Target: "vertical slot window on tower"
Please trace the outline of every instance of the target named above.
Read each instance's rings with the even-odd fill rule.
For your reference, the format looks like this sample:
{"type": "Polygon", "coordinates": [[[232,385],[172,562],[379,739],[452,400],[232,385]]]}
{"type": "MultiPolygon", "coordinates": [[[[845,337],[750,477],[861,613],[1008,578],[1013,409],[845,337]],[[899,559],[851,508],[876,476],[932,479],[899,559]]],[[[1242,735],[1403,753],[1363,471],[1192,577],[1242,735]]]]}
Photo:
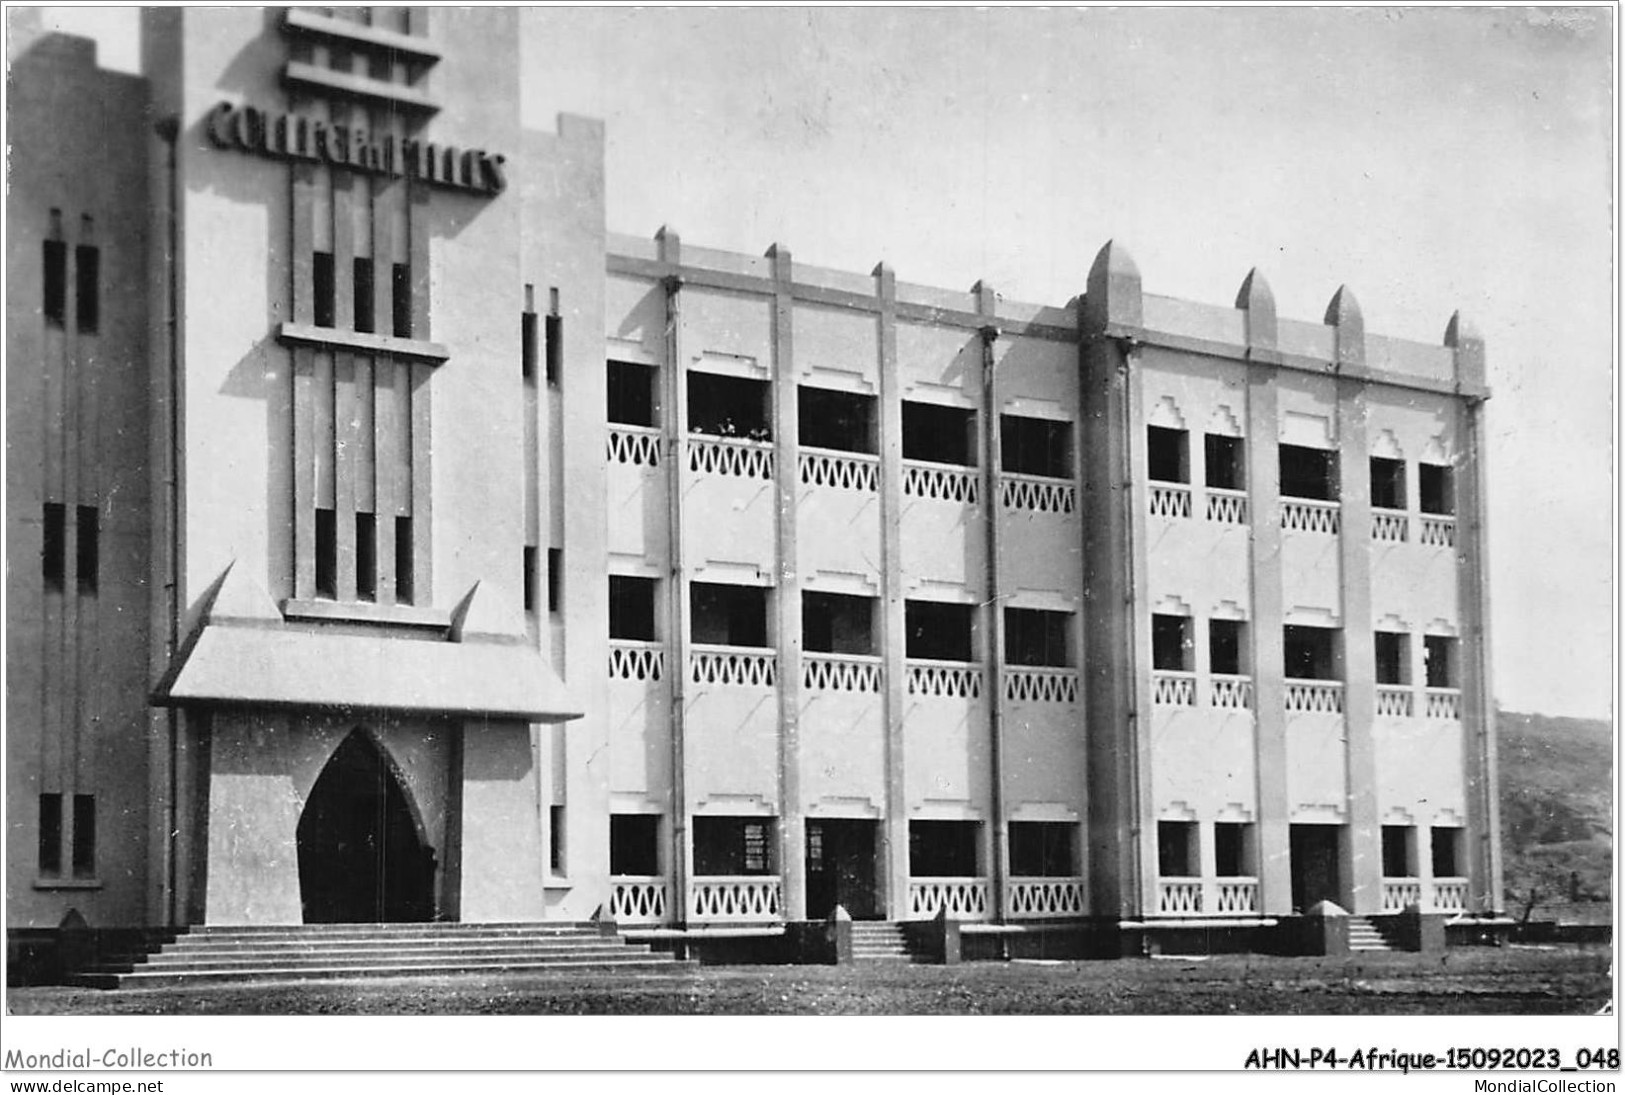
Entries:
{"type": "Polygon", "coordinates": [[[43,242],[42,269],[42,308],[45,321],[48,326],[60,328],[65,325],[67,276],[67,247],[60,237],[62,232],[61,213],[60,209],[50,209],[50,237],[43,242]]]}
{"type": "Polygon", "coordinates": [[[522,550],[522,597],[523,609],[528,615],[537,611],[537,577],[538,553],[535,545],[525,545],[522,550]]]}
{"type": "Polygon", "coordinates": [[[354,328],[358,332],[372,334],[375,330],[375,308],[374,267],[372,258],[357,257],[353,261],[354,328]]]}
{"type": "Polygon", "coordinates": [[[408,516],[396,516],[395,524],[395,599],[398,604],[409,605],[414,602],[413,541],[413,519],[408,516]]]}
{"type": "Polygon", "coordinates": [[[1241,491],[1245,489],[1244,460],[1244,442],[1242,437],[1211,434],[1204,434],[1205,478],[1206,486],[1213,489],[1241,491]]]}
{"type": "Polygon", "coordinates": [[[315,543],[314,578],[316,595],[321,598],[337,599],[337,556],[336,515],[332,509],[318,508],[315,512],[315,543]]]}
{"type": "Polygon", "coordinates": [[[1373,508],[1391,510],[1405,510],[1407,503],[1406,492],[1405,463],[1401,460],[1372,456],[1370,463],[1371,504],[1373,508]]]}
{"type": "Polygon", "coordinates": [[[60,876],[62,863],[62,794],[53,792],[39,794],[38,811],[38,846],[37,855],[38,873],[45,877],[60,876]]]}
{"type": "Polygon", "coordinates": [[[550,805],[549,810],[549,867],[554,876],[563,876],[566,872],[566,814],[564,805],[550,805]]]}
{"type": "Polygon", "coordinates": [[[92,245],[79,245],[75,252],[76,286],[76,328],[81,333],[97,334],[99,327],[99,249],[92,245]]]}
{"type": "Polygon", "coordinates": [[[392,334],[399,338],[411,338],[413,333],[412,316],[412,291],[409,265],[396,263],[391,268],[392,334]]]}
{"type": "Polygon", "coordinates": [[[549,289],[549,310],[544,322],[544,344],[543,348],[545,380],[548,386],[556,388],[560,386],[561,380],[563,346],[562,337],[562,317],[560,313],[560,301],[558,288],[553,287],[549,289]]]}
{"type": "Polygon", "coordinates": [[[62,591],[65,579],[66,529],[66,507],[59,503],[45,503],[43,507],[42,545],[41,550],[43,579],[47,590],[62,591]]]}
{"type": "Polygon", "coordinates": [[[1188,431],[1154,426],[1147,426],[1147,456],[1148,478],[1153,481],[1184,484],[1189,482],[1188,431]]]}
{"type": "Polygon", "coordinates": [[[76,514],[77,548],[76,559],[78,589],[81,594],[93,596],[97,593],[99,582],[99,512],[95,506],[78,506],[76,514]]]}
{"type": "Polygon", "coordinates": [[[521,377],[528,382],[534,382],[535,377],[537,353],[537,315],[533,312],[528,310],[521,313],[521,377]]]}
{"type": "Polygon", "coordinates": [[[377,587],[376,528],[376,517],[373,513],[356,512],[355,519],[356,587],[358,600],[370,602],[376,600],[377,587]]]}
{"type": "Polygon", "coordinates": [[[546,587],[548,613],[556,614],[562,611],[562,586],[563,580],[562,549],[550,547],[547,551],[547,578],[546,587]]]}
{"type": "Polygon", "coordinates": [[[73,798],[73,824],[71,866],[74,878],[94,878],[96,871],[96,820],[95,797],[89,794],[75,794],[73,798]]]}
{"type": "Polygon", "coordinates": [[[316,251],[313,255],[312,271],[313,281],[313,318],[315,326],[332,328],[335,322],[335,282],[334,257],[331,252],[316,251]]]}

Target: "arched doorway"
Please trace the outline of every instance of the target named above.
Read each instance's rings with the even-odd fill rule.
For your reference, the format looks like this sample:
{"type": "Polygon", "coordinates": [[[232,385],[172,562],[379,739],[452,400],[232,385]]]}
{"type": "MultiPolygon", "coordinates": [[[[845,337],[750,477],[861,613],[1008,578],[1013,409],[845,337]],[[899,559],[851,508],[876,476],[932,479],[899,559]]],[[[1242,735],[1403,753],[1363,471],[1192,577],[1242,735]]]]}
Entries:
{"type": "Polygon", "coordinates": [[[357,729],[344,738],[314,784],[297,827],[298,864],[304,923],[347,923],[428,921],[434,914],[434,851],[422,841],[401,785],[384,756],[368,736],[357,729]]]}

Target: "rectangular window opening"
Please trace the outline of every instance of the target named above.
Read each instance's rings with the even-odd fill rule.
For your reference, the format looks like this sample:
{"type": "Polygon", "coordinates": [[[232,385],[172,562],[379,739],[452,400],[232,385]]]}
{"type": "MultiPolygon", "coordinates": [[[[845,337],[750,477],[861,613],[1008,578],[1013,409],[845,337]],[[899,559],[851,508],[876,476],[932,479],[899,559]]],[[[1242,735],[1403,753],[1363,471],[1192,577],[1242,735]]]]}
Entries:
{"type": "Polygon", "coordinates": [[[765,587],[694,582],[691,586],[691,641],[701,644],[768,648],[768,591],[765,587]]]}
{"type": "Polygon", "coordinates": [[[1382,873],[1384,877],[1397,878],[1413,878],[1417,873],[1413,855],[1414,827],[1405,826],[1383,825],[1381,835],[1382,873]]]}
{"type": "Polygon", "coordinates": [[[1455,512],[1453,469],[1448,466],[1425,463],[1419,463],[1418,467],[1419,507],[1422,513],[1441,516],[1452,516],[1455,512]]]}
{"type": "Polygon", "coordinates": [[[1376,683],[1380,685],[1396,685],[1401,686],[1409,684],[1409,635],[1402,633],[1378,631],[1374,635],[1376,683]]]}
{"type": "Polygon", "coordinates": [[[395,262],[391,268],[391,280],[392,332],[394,337],[409,338],[413,337],[412,307],[412,289],[409,265],[395,262]]]}
{"type": "Polygon", "coordinates": [[[1009,822],[1010,874],[1016,877],[1067,877],[1077,874],[1074,846],[1075,824],[1063,822],[1013,822],[1009,822]]]}
{"type": "Polygon", "coordinates": [[[1243,438],[1225,435],[1205,434],[1204,438],[1205,456],[1205,478],[1207,486],[1214,489],[1242,491],[1246,488],[1243,438]]]}
{"type": "Polygon", "coordinates": [[[871,454],[878,452],[876,397],[809,386],[799,386],[797,391],[799,435],[801,444],[815,448],[871,454]]]}
{"type": "Polygon", "coordinates": [[[93,506],[79,506],[76,513],[77,535],[77,551],[76,556],[77,584],[80,593],[94,596],[99,588],[99,510],[93,506]]]}
{"type": "Polygon", "coordinates": [[[1250,667],[1246,642],[1246,621],[1226,619],[1210,619],[1208,623],[1209,639],[1209,668],[1212,673],[1230,675],[1244,675],[1250,672],[1250,667]]]}
{"type": "Polygon", "coordinates": [[[687,376],[689,407],[689,430],[693,433],[766,442],[772,439],[769,413],[770,383],[763,381],[692,371],[687,376]]]}
{"type": "Polygon", "coordinates": [[[1071,478],[1073,474],[1072,439],[1072,426],[1070,422],[1001,414],[1001,468],[1004,472],[1052,478],[1071,478]]]}
{"type": "Polygon", "coordinates": [[[61,328],[65,325],[67,273],[67,244],[60,239],[48,239],[43,242],[43,309],[45,321],[48,326],[61,328]]]}
{"type": "Polygon", "coordinates": [[[1431,829],[1431,846],[1432,874],[1435,879],[1462,877],[1465,873],[1465,832],[1462,828],[1437,826],[1431,829]]]}
{"type": "Polygon", "coordinates": [[[75,250],[76,280],[76,327],[80,333],[97,333],[99,326],[99,248],[91,245],[80,245],[75,250]]]}
{"type": "Polygon", "coordinates": [[[1338,643],[1339,633],[1337,629],[1311,626],[1286,625],[1284,629],[1284,675],[1288,678],[1306,680],[1339,680],[1341,676],[1338,643]]]}
{"type": "Polygon", "coordinates": [[[522,378],[528,381],[534,381],[535,377],[537,353],[537,317],[535,313],[527,311],[521,314],[521,370],[522,378]]]}
{"type": "Polygon", "coordinates": [[[316,251],[313,255],[313,292],[314,322],[316,326],[330,328],[335,325],[335,276],[334,257],[331,252],[316,251]]]}
{"type": "Polygon", "coordinates": [[[907,658],[942,661],[971,662],[976,660],[974,639],[975,619],[975,606],[957,603],[909,600],[905,602],[905,654],[907,658]]]}
{"type": "Polygon", "coordinates": [[[398,604],[411,605],[414,599],[414,578],[413,519],[408,516],[396,516],[395,521],[395,599],[398,604]]]}
{"type": "Polygon", "coordinates": [[[1190,672],[1194,670],[1193,650],[1194,646],[1193,621],[1191,617],[1168,614],[1152,614],[1152,656],[1154,670],[1190,672]]]}
{"type": "Polygon", "coordinates": [[[609,637],[613,640],[652,642],[657,640],[656,617],[657,580],[652,578],[612,575],[609,579],[609,637]]]}
{"type": "Polygon", "coordinates": [[[38,856],[38,871],[41,876],[53,877],[61,875],[62,859],[62,794],[52,792],[39,794],[38,856]]]}
{"type": "Polygon", "coordinates": [[[902,446],[904,459],[969,467],[977,466],[977,411],[926,403],[902,401],[902,446]]]}
{"type": "Polygon", "coordinates": [[[41,550],[43,579],[47,590],[58,591],[63,590],[65,579],[66,532],[66,507],[60,503],[44,503],[43,510],[42,548],[41,550]]]}
{"type": "Polygon", "coordinates": [[[977,877],[979,873],[981,823],[973,821],[916,821],[909,821],[909,873],[911,877],[977,877]]]}
{"type": "Polygon", "coordinates": [[[73,824],[71,862],[73,876],[77,878],[94,878],[96,871],[96,821],[95,796],[90,794],[74,794],[73,799],[73,824]]]}
{"type": "Polygon", "coordinates": [[[803,597],[803,648],[808,652],[859,655],[876,655],[874,620],[877,598],[817,592],[804,592],[803,597]]]}
{"type": "Polygon", "coordinates": [[[1006,662],[1012,665],[1060,667],[1073,666],[1070,641],[1072,614],[1059,611],[1007,608],[1004,612],[1004,641],[1006,662]]]}
{"type": "Polygon", "coordinates": [[[1330,501],[1338,500],[1337,454],[1330,450],[1282,444],[1279,448],[1280,494],[1284,497],[1330,501]]]}
{"type": "Polygon", "coordinates": [[[562,549],[550,547],[547,551],[547,604],[549,613],[556,614],[562,611],[562,584],[564,578],[562,564],[562,549]]]}
{"type": "Polygon", "coordinates": [[[608,361],[607,366],[607,419],[610,423],[643,427],[654,427],[658,425],[657,371],[653,366],[617,361],[608,361]]]}
{"type": "Polygon", "coordinates": [[[1213,827],[1216,876],[1222,878],[1255,877],[1257,873],[1254,852],[1253,827],[1250,823],[1216,822],[1213,827]]]}
{"type": "Polygon", "coordinates": [[[1426,686],[1430,688],[1458,688],[1456,660],[1456,638],[1447,636],[1427,635],[1424,639],[1424,651],[1426,686]]]}
{"type": "Polygon", "coordinates": [[[1371,457],[1370,464],[1371,505],[1375,508],[1391,510],[1403,510],[1407,507],[1405,468],[1405,461],[1379,457],[1371,457]]]}
{"type": "Polygon", "coordinates": [[[336,572],[337,568],[336,516],[332,509],[317,508],[315,512],[315,546],[314,575],[316,596],[336,600],[337,590],[336,572]]]}
{"type": "Polygon", "coordinates": [[[355,518],[356,586],[358,600],[370,602],[377,600],[377,558],[376,517],[373,513],[357,512],[355,518]]]}
{"type": "Polygon", "coordinates": [[[769,819],[716,816],[695,816],[691,825],[695,876],[714,876],[764,875],[775,873],[773,839],[774,821],[769,819]]]}
{"type": "Polygon", "coordinates": [[[652,814],[612,814],[610,818],[610,875],[615,876],[657,876],[661,875],[659,848],[660,816],[652,814]]]}
{"type": "Polygon", "coordinates": [[[1159,876],[1166,878],[1188,878],[1200,876],[1197,823],[1182,821],[1158,821],[1157,826],[1159,876]]]}
{"type": "Polygon", "coordinates": [[[356,257],[353,262],[354,327],[357,332],[368,333],[375,333],[375,306],[374,267],[372,258],[356,257]]]}
{"type": "Polygon", "coordinates": [[[1189,483],[1188,431],[1154,426],[1147,426],[1147,456],[1148,478],[1153,481],[1177,483],[1189,483]]]}

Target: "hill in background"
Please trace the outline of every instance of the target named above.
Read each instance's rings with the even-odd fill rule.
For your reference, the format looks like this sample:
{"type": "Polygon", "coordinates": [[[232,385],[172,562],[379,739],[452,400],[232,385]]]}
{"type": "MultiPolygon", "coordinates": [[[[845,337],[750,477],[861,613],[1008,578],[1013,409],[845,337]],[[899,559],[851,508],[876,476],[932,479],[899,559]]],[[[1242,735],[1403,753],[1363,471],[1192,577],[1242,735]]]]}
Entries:
{"type": "Polygon", "coordinates": [[[1512,917],[1539,919],[1605,919],[1611,905],[1613,789],[1614,785],[1612,725],[1607,721],[1500,712],[1498,722],[1501,819],[1506,907],[1512,917]]]}

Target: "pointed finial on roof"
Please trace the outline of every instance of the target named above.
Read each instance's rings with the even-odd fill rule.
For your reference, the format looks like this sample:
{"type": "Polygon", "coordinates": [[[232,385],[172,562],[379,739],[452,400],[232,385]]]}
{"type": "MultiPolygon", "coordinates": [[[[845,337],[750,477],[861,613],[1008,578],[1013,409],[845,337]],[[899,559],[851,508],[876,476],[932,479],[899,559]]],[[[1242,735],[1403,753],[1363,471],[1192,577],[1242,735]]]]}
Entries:
{"type": "Polygon", "coordinates": [[[1335,328],[1336,347],[1334,366],[1338,370],[1351,366],[1358,368],[1364,365],[1364,335],[1363,316],[1358,303],[1351,289],[1343,284],[1336,292],[1329,303],[1325,312],[1324,323],[1335,328]]]}
{"type": "Polygon", "coordinates": [[[1126,334],[1125,328],[1140,328],[1143,318],[1141,276],[1137,266],[1125,247],[1114,239],[1106,243],[1097,254],[1089,273],[1084,306],[1085,329],[1091,333],[1126,334]]]}
{"type": "Polygon", "coordinates": [[[1245,312],[1246,337],[1249,350],[1275,350],[1277,342],[1277,320],[1276,305],[1273,293],[1262,271],[1256,266],[1249,271],[1238,291],[1235,307],[1245,312]]]}

